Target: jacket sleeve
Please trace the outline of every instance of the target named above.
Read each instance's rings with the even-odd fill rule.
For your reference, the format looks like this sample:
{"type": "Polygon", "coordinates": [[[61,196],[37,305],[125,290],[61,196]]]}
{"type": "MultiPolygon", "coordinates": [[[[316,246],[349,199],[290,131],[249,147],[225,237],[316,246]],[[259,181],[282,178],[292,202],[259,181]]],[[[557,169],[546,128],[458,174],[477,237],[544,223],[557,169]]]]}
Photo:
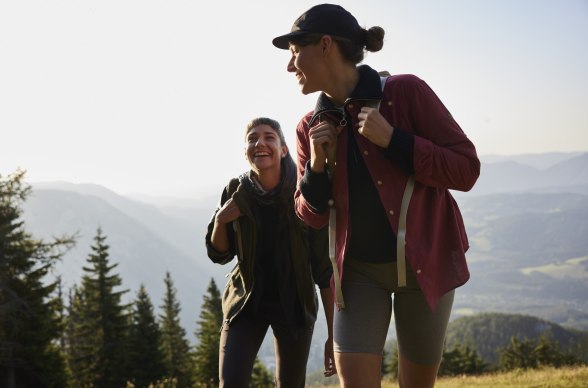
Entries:
{"type": "Polygon", "coordinates": [[[219,252],[212,246],[211,239],[216,214],[219,210],[229,198],[226,186],[221,195],[220,203],[216,208],[208,225],[205,240],[208,256],[214,263],[223,264],[229,263],[234,257],[236,253],[234,240],[234,233],[230,223],[226,225],[230,249],[226,252],[219,252]]]}
{"type": "Polygon", "coordinates": [[[313,278],[316,285],[321,289],[325,289],[330,287],[330,282],[333,271],[332,268],[328,253],[328,227],[324,227],[319,229],[309,228],[309,234],[311,254],[311,263],[313,278]]]}
{"type": "Polygon", "coordinates": [[[308,121],[311,115],[309,114],[300,121],[296,129],[297,143],[297,188],[295,194],[295,210],[298,217],[305,223],[315,229],[319,229],[328,224],[328,208],[326,202],[329,196],[330,181],[326,172],[322,174],[313,173],[306,167],[310,160],[310,147],[308,133],[308,121]]]}
{"type": "Polygon", "coordinates": [[[474,146],[447,109],[431,88],[422,80],[415,76],[408,75],[398,81],[397,85],[407,104],[409,125],[414,132],[413,166],[415,174],[415,180],[427,186],[464,191],[469,191],[478,179],[480,172],[480,163],[474,146]]]}

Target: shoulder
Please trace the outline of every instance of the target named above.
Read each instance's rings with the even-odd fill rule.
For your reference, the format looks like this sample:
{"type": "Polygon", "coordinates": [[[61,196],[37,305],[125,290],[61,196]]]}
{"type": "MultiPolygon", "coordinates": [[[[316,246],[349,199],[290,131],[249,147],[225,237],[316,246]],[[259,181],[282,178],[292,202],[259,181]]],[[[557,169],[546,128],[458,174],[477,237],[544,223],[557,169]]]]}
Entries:
{"type": "Polygon", "coordinates": [[[390,75],[387,80],[387,84],[393,84],[399,86],[407,86],[416,85],[424,83],[422,79],[417,76],[413,74],[399,74],[395,75],[390,75]]]}
{"type": "Polygon", "coordinates": [[[314,114],[314,110],[307,112],[299,121],[297,126],[297,130],[307,130],[309,126],[309,124],[314,114]]]}
{"type": "Polygon", "coordinates": [[[393,98],[420,98],[417,96],[432,96],[434,93],[430,86],[421,78],[413,74],[400,74],[389,76],[387,80],[384,93],[393,98]]]}
{"type": "Polygon", "coordinates": [[[229,195],[229,196],[233,196],[231,195],[236,192],[244,178],[245,178],[246,173],[244,173],[236,177],[231,178],[227,184],[224,189],[225,193],[229,195]]]}

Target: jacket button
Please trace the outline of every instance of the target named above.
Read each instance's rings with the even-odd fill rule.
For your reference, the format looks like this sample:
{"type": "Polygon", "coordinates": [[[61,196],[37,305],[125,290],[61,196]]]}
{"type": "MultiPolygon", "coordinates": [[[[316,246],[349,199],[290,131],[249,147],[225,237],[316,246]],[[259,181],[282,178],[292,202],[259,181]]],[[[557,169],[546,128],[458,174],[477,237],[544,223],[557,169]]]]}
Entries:
{"type": "Polygon", "coordinates": [[[419,274],[421,274],[422,270],[421,272],[421,269],[417,269],[416,273],[419,274]]]}
{"type": "Polygon", "coordinates": [[[349,109],[353,109],[354,105],[353,104],[349,104],[348,107],[349,109]]]}
{"type": "Polygon", "coordinates": [[[377,183],[378,185],[382,185],[382,181],[380,180],[378,180],[377,183]]]}
{"type": "Polygon", "coordinates": [[[387,104],[388,106],[392,106],[393,104],[393,102],[392,101],[388,101],[387,104]]]}
{"type": "Polygon", "coordinates": [[[394,215],[394,210],[389,210],[390,215],[394,215]]]}
{"type": "Polygon", "coordinates": [[[367,155],[370,153],[366,150],[364,150],[364,155],[368,156],[367,155]]]}

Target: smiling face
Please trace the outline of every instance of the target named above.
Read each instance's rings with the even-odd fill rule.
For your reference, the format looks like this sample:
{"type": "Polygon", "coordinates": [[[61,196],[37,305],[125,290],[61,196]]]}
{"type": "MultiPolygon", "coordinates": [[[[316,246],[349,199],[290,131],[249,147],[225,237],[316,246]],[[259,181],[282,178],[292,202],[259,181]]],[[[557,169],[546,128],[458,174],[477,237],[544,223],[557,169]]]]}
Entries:
{"type": "Polygon", "coordinates": [[[283,145],[278,134],[270,125],[264,124],[260,124],[250,129],[246,136],[246,144],[245,153],[252,170],[259,175],[261,172],[273,170],[279,174],[280,170],[280,163],[282,158],[286,156],[288,151],[286,145],[283,145]]]}
{"type": "Polygon", "coordinates": [[[306,95],[318,91],[322,90],[320,82],[322,78],[323,67],[321,59],[323,58],[323,44],[319,41],[318,43],[301,46],[294,44],[290,45],[291,58],[287,67],[288,72],[294,73],[301,88],[302,93],[306,95]]]}

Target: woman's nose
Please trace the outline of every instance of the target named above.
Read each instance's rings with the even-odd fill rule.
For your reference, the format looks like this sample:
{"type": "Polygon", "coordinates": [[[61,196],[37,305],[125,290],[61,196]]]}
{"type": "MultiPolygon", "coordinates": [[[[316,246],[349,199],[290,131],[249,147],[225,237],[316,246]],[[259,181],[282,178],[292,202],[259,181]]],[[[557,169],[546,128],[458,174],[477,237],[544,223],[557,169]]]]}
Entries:
{"type": "Polygon", "coordinates": [[[296,71],[296,67],[294,66],[294,62],[295,58],[293,55],[288,63],[287,68],[288,73],[289,72],[294,72],[296,71]]]}

